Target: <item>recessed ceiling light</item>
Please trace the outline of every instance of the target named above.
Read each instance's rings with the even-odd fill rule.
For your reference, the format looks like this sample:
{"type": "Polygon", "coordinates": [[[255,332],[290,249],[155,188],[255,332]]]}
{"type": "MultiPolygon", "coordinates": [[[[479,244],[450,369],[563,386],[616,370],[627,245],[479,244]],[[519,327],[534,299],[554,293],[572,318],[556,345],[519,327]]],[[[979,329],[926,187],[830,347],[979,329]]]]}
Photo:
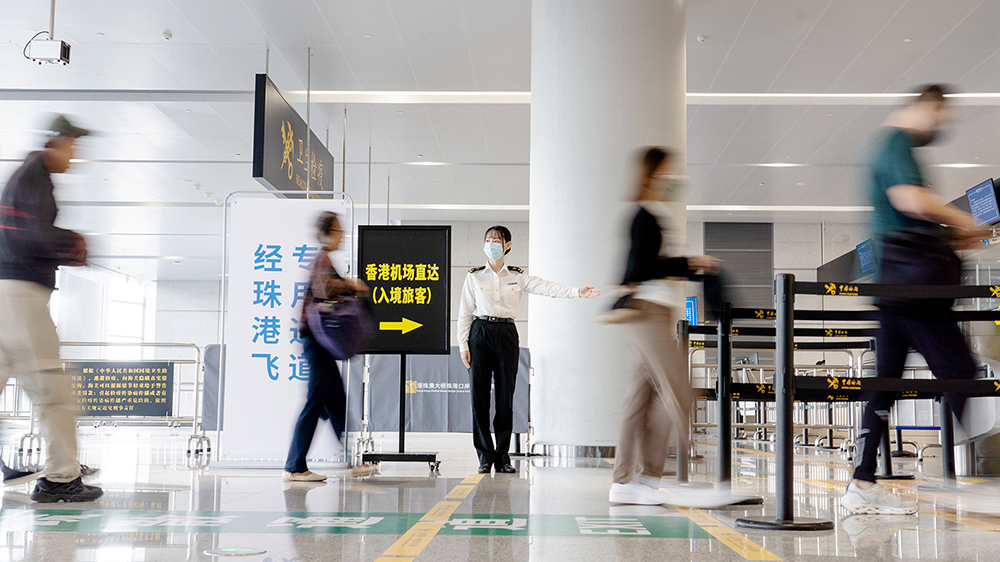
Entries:
{"type": "Polygon", "coordinates": [[[109,180],[108,178],[104,178],[103,180],[104,182],[108,182],[109,180]]]}
{"type": "Polygon", "coordinates": [[[100,36],[105,36],[105,33],[103,32],[97,32],[97,35],[100,36]]]}
{"type": "Polygon", "coordinates": [[[404,111],[400,110],[396,112],[401,115],[404,114],[404,111]]]}
{"type": "Polygon", "coordinates": [[[799,182],[798,181],[797,186],[805,186],[809,184],[806,182],[799,182]]]}
{"type": "Polygon", "coordinates": [[[187,109],[183,110],[187,113],[189,113],[193,111],[190,109],[187,109]]]}
{"type": "Polygon", "coordinates": [[[363,37],[366,38],[370,38],[373,36],[370,34],[364,34],[363,37]]]}
{"type": "Polygon", "coordinates": [[[973,168],[986,167],[982,164],[966,163],[950,163],[946,164],[941,164],[937,167],[948,168],[973,168]]]}
{"type": "Polygon", "coordinates": [[[759,182],[758,185],[760,186],[764,186],[765,184],[765,182],[759,182]]]}
{"type": "Polygon", "coordinates": [[[205,194],[204,194],[206,198],[210,198],[212,197],[212,193],[210,192],[205,192],[205,194]]]}
{"type": "Polygon", "coordinates": [[[790,155],[786,155],[785,159],[786,158],[787,159],[791,159],[791,156],[790,155]]]}
{"type": "Polygon", "coordinates": [[[191,182],[194,180],[188,179],[183,179],[184,182],[191,182]]]}
{"type": "Polygon", "coordinates": [[[241,156],[241,153],[235,153],[236,156],[241,156]]]}
{"type": "Polygon", "coordinates": [[[908,43],[912,42],[912,38],[904,38],[903,41],[904,43],[908,43]]]}
{"type": "Polygon", "coordinates": [[[705,43],[709,39],[708,36],[703,35],[697,37],[697,41],[701,43],[705,43]]]}
{"type": "Polygon", "coordinates": [[[834,113],[833,112],[829,112],[828,114],[827,112],[827,116],[834,116],[834,113]]]}
{"type": "Polygon", "coordinates": [[[972,159],[976,160],[978,160],[981,158],[977,156],[972,159]]]}
{"type": "Polygon", "coordinates": [[[198,190],[201,188],[201,185],[196,183],[192,185],[193,189],[198,190]]]}
{"type": "Polygon", "coordinates": [[[172,263],[175,265],[181,265],[182,263],[181,261],[177,260],[176,260],[172,263]]]}

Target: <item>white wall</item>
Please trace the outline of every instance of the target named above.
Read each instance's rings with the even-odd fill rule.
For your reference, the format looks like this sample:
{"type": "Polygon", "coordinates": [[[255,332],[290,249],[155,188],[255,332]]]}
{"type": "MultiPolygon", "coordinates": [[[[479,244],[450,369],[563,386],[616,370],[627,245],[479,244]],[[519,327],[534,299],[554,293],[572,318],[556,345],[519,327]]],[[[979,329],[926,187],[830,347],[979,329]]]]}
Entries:
{"type": "Polygon", "coordinates": [[[219,335],[219,303],[221,283],[214,281],[161,281],[157,283],[156,316],[156,341],[174,343],[194,343],[203,348],[205,345],[218,343],[219,335]]]}

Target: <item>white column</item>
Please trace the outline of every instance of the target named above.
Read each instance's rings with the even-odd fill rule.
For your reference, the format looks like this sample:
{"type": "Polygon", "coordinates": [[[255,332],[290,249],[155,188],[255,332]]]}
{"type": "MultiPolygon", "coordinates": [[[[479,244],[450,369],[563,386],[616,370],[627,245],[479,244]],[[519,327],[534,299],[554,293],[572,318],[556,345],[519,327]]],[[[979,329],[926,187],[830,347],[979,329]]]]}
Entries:
{"type": "MultiPolygon", "coordinates": [[[[607,292],[621,282],[626,259],[628,226],[633,210],[631,202],[636,183],[636,156],[640,147],[655,145],[673,148],[683,164],[686,141],[685,0],[534,0],[532,15],[532,81],[530,191],[530,274],[574,285],[592,284],[607,292]]],[[[629,375],[625,363],[622,327],[597,324],[596,317],[613,302],[606,297],[583,302],[530,297],[529,342],[535,374],[532,385],[531,412],[535,444],[613,447],[617,440],[622,400],[629,375]]],[[[684,248],[685,219],[682,202],[671,230],[682,239],[671,240],[671,247],[684,248]]]]}

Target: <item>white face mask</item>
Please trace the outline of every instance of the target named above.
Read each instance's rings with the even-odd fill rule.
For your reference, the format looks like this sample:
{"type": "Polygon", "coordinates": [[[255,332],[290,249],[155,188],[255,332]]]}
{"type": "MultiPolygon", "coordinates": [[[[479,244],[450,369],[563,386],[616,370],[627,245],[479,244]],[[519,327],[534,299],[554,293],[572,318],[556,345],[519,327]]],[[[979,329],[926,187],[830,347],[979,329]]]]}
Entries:
{"type": "Polygon", "coordinates": [[[490,260],[497,260],[501,258],[504,254],[504,248],[502,243],[494,242],[486,242],[484,245],[484,252],[490,260]]]}

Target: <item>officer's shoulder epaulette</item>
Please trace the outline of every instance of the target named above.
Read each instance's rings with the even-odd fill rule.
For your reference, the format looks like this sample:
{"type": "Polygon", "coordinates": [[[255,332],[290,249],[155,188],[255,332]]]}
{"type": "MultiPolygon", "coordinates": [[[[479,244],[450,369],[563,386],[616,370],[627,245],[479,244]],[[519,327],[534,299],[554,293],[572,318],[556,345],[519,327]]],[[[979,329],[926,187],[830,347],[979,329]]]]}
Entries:
{"type": "Polygon", "coordinates": [[[480,266],[478,267],[477,267],[469,269],[469,273],[474,273],[485,269],[485,266],[480,266]]]}
{"type": "Polygon", "coordinates": [[[508,269],[514,272],[519,273],[524,273],[524,270],[518,267],[512,266],[508,266],[508,269]]]}

